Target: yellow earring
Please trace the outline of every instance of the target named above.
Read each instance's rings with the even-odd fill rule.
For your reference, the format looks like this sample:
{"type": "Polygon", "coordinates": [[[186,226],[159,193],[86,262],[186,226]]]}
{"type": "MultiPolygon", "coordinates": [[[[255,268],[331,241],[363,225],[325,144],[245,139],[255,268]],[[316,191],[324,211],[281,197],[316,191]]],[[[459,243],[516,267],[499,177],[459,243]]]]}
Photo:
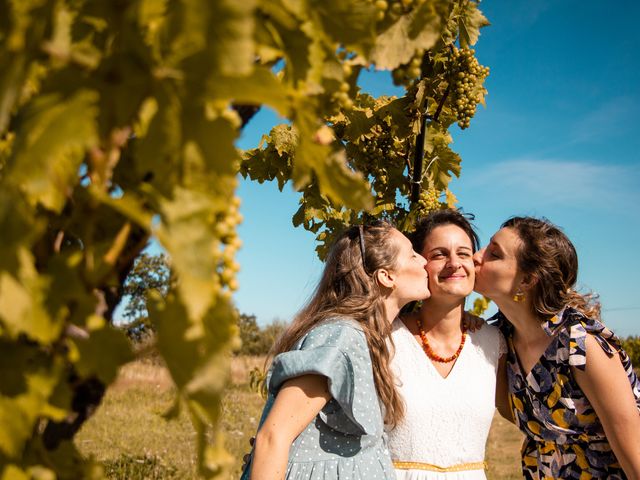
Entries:
{"type": "Polygon", "coordinates": [[[513,300],[518,303],[524,302],[525,300],[525,294],[520,291],[519,291],[513,296],[513,300]]]}

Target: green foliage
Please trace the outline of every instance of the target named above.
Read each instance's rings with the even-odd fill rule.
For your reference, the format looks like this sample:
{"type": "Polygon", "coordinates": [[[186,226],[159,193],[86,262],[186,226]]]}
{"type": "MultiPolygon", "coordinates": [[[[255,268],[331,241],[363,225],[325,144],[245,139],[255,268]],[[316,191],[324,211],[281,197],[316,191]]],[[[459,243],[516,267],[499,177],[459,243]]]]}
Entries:
{"type": "MultiPolygon", "coordinates": [[[[158,239],[170,259],[172,277],[167,288],[145,297],[149,320],[157,332],[157,345],[177,387],[172,415],[185,409],[194,423],[199,475],[209,478],[224,476],[232,462],[218,433],[222,393],[228,374],[229,352],[240,346],[231,292],[237,289],[239,201],[235,196],[238,171],[258,181],[277,179],[281,187],[289,181],[302,192],[300,209],[293,222],[317,233],[321,256],[336,230],[365,216],[396,218],[408,228],[418,214],[456,200],[448,190],[450,176],[460,174],[460,158],[450,148],[449,127],[458,120],[448,92],[455,48],[469,48],[486,22],[474,0],[333,0],[294,2],[288,0],[208,1],[125,0],[118,2],[55,0],[0,0],[0,232],[0,343],[3,353],[0,365],[0,477],[95,478],[101,471],[77,452],[72,437],[99,404],[106,386],[132,355],[123,332],[111,326],[114,310],[126,292],[126,280],[152,234],[158,239]],[[373,98],[356,85],[362,68],[401,69],[420,57],[420,75],[404,79],[408,93],[402,98],[373,98]],[[270,106],[291,123],[273,130],[259,149],[241,153],[234,145],[255,106],[270,106]],[[422,198],[410,206],[407,201],[416,139],[425,118],[429,127],[424,139],[425,163],[422,198]]],[[[468,102],[474,103],[485,94],[479,79],[468,102]]]]}
{"type": "Polygon", "coordinates": [[[242,345],[240,349],[237,353],[241,355],[266,355],[269,351],[279,336],[283,333],[287,326],[285,322],[277,320],[261,328],[258,324],[254,315],[240,314],[238,324],[242,345]]]}
{"type": "Polygon", "coordinates": [[[242,344],[241,348],[238,353],[248,355],[256,355],[263,354],[261,342],[261,329],[257,324],[256,317],[253,315],[239,314],[238,324],[240,337],[242,344]]]}
{"type": "Polygon", "coordinates": [[[153,325],[148,319],[147,303],[151,292],[157,292],[163,299],[167,294],[170,287],[170,267],[165,254],[153,255],[143,253],[135,259],[134,264],[123,285],[123,293],[126,303],[123,313],[123,317],[127,324],[127,332],[129,336],[137,340],[153,331],[153,325]]]}
{"type": "Polygon", "coordinates": [[[474,315],[480,317],[482,316],[489,306],[490,300],[485,297],[479,297],[474,300],[473,307],[469,312],[474,315]]]}
{"type": "MultiPolygon", "coordinates": [[[[457,199],[447,187],[453,175],[459,176],[461,159],[450,147],[452,140],[448,130],[456,121],[462,129],[468,127],[479,103],[483,103],[486,90],[482,87],[489,70],[479,65],[470,46],[477,40],[480,28],[488,23],[474,1],[379,0],[373,3],[376,11],[375,29],[378,33],[372,45],[363,42],[357,50],[345,43],[325,45],[316,35],[317,30],[300,26],[293,51],[287,44],[274,43],[273,47],[283,61],[282,80],[285,85],[299,86],[303,78],[295,67],[300,50],[307,47],[317,55],[311,59],[304,87],[318,105],[324,105],[324,122],[304,116],[292,125],[279,125],[263,138],[260,147],[245,152],[240,170],[244,176],[262,182],[276,179],[281,190],[289,180],[301,193],[300,206],[292,222],[316,234],[318,255],[323,259],[337,232],[349,225],[375,218],[390,219],[404,231],[410,231],[416,219],[432,210],[454,205],[457,199]],[[358,87],[357,80],[362,68],[370,66],[392,70],[394,81],[406,87],[406,95],[401,98],[382,97],[374,98],[358,87]],[[422,148],[416,154],[418,138],[424,142],[424,167],[418,180],[422,191],[418,199],[410,203],[411,180],[422,148]],[[426,135],[419,136],[426,119],[426,135]],[[362,193],[363,188],[373,193],[373,198],[362,193]],[[308,165],[317,165],[314,172],[308,172],[308,165]],[[324,62],[322,68],[313,66],[315,62],[324,62]]],[[[341,24],[351,35],[362,35],[362,42],[370,30],[362,21],[363,28],[357,31],[341,24]]],[[[365,15],[365,7],[353,15],[365,15]]],[[[290,17],[287,26],[295,23],[290,17]]]]}
{"type": "Polygon", "coordinates": [[[640,336],[630,336],[625,339],[622,339],[622,344],[623,348],[629,356],[631,360],[632,364],[636,370],[640,367],[640,336]]]}

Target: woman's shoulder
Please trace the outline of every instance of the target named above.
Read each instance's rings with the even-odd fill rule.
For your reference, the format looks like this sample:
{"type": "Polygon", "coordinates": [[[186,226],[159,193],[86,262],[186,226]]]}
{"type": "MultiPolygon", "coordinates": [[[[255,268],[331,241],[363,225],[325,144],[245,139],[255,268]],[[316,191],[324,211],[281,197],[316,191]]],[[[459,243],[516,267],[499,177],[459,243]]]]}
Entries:
{"type": "Polygon", "coordinates": [[[482,352],[480,355],[489,359],[492,364],[495,364],[498,360],[500,356],[506,353],[506,343],[503,335],[499,328],[496,326],[485,323],[479,329],[469,333],[471,342],[476,348],[478,352],[482,352]]]}
{"type": "Polygon", "coordinates": [[[467,332],[471,337],[483,342],[488,342],[490,343],[499,341],[501,335],[500,329],[495,325],[490,324],[485,322],[481,327],[476,330],[472,332],[467,332]]]}
{"type": "Polygon", "coordinates": [[[334,317],[325,320],[311,328],[300,341],[300,348],[304,349],[322,346],[331,346],[341,348],[351,345],[360,345],[363,341],[366,346],[366,339],[361,325],[354,319],[343,317],[334,317]]]}

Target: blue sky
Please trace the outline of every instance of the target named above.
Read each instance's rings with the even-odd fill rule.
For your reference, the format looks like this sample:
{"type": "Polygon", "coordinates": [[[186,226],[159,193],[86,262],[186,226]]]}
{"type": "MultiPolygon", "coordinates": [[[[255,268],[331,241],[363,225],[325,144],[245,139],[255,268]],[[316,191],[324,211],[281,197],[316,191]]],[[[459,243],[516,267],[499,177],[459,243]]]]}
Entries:
{"type": "MultiPolygon", "coordinates": [[[[485,1],[480,6],[493,25],[484,29],[475,50],[481,63],[492,68],[486,83],[489,92],[486,109],[480,109],[465,132],[453,127],[454,149],[462,155],[462,175],[450,185],[465,211],[474,213],[481,238],[485,244],[504,219],[515,214],[545,216],[562,227],[576,245],[580,260],[579,287],[600,294],[606,323],[621,335],[640,334],[640,296],[638,292],[640,221],[640,88],[640,73],[635,21],[640,15],[638,2],[568,1],[485,1]]],[[[289,320],[311,294],[322,268],[314,253],[313,234],[292,226],[291,217],[297,208],[298,195],[288,184],[281,194],[275,184],[260,184],[241,181],[240,192],[244,222],[239,229],[244,245],[238,256],[242,269],[239,275],[240,289],[234,296],[240,312],[255,314],[261,325],[277,319],[289,320]]],[[[268,111],[263,111],[246,127],[238,146],[245,149],[257,145],[261,135],[280,120],[268,111]]],[[[398,92],[387,73],[367,74],[361,84],[376,95],[398,92]]]]}

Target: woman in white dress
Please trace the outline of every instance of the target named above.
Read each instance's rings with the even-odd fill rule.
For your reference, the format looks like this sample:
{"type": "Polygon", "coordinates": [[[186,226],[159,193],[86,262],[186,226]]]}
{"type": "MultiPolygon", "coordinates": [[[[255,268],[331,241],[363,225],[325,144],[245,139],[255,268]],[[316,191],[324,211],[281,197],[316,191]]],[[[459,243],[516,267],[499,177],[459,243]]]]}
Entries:
{"type": "Polygon", "coordinates": [[[405,408],[403,420],[389,432],[389,446],[398,480],[444,479],[486,479],[485,445],[496,406],[505,418],[510,418],[504,370],[505,343],[497,328],[485,324],[473,332],[467,328],[464,304],[474,285],[475,271],[472,257],[479,245],[478,236],[466,218],[456,210],[444,210],[433,213],[418,223],[412,238],[414,249],[426,258],[431,297],[423,302],[420,310],[397,317],[392,326],[392,335],[395,351],[391,364],[405,408]]]}

